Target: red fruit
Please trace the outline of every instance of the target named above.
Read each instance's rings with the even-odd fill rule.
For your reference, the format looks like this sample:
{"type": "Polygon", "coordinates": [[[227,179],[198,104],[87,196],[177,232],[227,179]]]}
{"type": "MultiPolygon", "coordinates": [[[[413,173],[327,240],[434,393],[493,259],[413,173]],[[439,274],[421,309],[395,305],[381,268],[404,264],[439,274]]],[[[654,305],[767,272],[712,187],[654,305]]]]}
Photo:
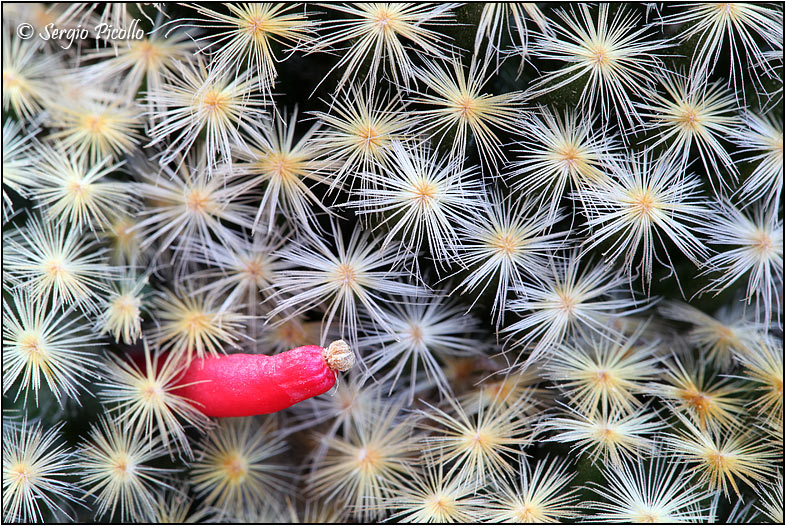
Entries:
{"type": "Polygon", "coordinates": [[[338,371],[347,371],[354,363],[354,355],[345,342],[339,340],[334,342],[326,349],[315,345],[303,346],[272,356],[249,354],[234,354],[193,360],[178,383],[184,387],[178,389],[178,394],[190,400],[205,414],[212,417],[240,417],[276,412],[299,402],[330,390],[335,384],[338,371]]]}

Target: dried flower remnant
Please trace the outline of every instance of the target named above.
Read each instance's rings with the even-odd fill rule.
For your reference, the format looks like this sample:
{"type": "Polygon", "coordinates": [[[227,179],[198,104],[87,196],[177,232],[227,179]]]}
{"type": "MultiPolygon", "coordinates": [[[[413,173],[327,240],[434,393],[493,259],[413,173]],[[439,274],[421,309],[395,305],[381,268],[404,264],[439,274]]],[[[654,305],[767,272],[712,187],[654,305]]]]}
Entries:
{"type": "Polygon", "coordinates": [[[201,358],[189,363],[178,380],[181,389],[180,394],[206,415],[212,417],[243,417],[278,412],[306,399],[323,394],[333,388],[338,380],[338,373],[350,370],[355,364],[355,354],[343,340],[334,341],[326,348],[314,345],[302,346],[273,356],[236,353],[225,356],[214,356],[201,358]]]}

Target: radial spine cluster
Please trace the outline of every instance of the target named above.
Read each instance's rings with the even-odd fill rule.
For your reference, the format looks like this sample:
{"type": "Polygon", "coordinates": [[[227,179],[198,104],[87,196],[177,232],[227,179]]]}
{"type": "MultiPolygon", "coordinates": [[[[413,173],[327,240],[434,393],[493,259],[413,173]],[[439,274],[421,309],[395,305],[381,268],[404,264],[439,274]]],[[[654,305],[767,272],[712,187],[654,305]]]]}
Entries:
{"type": "Polygon", "coordinates": [[[784,66],[783,3],[563,2],[51,3],[2,4],[2,357],[2,521],[12,523],[563,522],[572,523],[784,523],[784,66]],[[210,396],[210,370],[227,374],[224,388],[248,402],[250,416],[213,417],[210,396]],[[254,364],[283,364],[266,386],[251,386],[254,364]],[[285,409],[266,415],[262,396],[268,388],[285,409]],[[316,355],[311,370],[287,358],[316,355]],[[233,383],[229,361],[245,368],[233,383]]]}

